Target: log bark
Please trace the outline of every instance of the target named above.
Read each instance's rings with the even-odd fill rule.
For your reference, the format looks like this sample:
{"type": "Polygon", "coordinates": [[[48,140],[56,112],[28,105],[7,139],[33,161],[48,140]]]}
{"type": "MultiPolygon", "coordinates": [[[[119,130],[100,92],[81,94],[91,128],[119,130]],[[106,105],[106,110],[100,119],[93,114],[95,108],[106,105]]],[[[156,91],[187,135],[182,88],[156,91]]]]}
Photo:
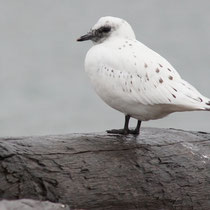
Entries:
{"type": "Polygon", "coordinates": [[[210,210],[210,133],[200,132],[189,132],[180,130],[168,129],[145,128],[139,137],[132,136],[108,135],[104,133],[60,135],[54,136],[21,137],[15,138],[0,138],[0,199],[21,199],[26,198],[38,200],[45,200],[69,205],[73,209],[88,209],[129,210],[140,209],[144,210],[185,209],[210,210]]]}

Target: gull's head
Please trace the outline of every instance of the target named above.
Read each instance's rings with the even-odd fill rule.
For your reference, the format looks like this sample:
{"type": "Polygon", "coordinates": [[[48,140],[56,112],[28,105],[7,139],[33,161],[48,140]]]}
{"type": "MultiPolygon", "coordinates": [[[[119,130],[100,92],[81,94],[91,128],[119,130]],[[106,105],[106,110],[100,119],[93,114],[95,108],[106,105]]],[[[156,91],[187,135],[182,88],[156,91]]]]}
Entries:
{"type": "Polygon", "coordinates": [[[98,21],[91,29],[88,33],[80,37],[77,41],[83,41],[90,40],[94,42],[96,44],[101,43],[109,39],[114,38],[120,38],[135,39],[135,35],[134,32],[129,24],[124,20],[119,18],[107,16],[108,17],[103,17],[98,20],[98,21]]]}

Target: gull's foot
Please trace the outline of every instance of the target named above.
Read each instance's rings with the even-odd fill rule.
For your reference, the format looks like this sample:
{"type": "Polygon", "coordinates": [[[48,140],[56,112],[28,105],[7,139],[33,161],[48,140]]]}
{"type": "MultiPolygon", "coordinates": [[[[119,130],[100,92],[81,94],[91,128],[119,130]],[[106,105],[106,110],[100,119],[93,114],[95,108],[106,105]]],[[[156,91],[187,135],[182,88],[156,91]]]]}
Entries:
{"type": "Polygon", "coordinates": [[[129,130],[129,134],[138,135],[139,135],[139,130],[133,129],[135,130],[129,130]]]}
{"type": "Polygon", "coordinates": [[[126,135],[129,134],[129,130],[121,129],[113,129],[111,130],[107,130],[107,133],[116,134],[126,135]]]}

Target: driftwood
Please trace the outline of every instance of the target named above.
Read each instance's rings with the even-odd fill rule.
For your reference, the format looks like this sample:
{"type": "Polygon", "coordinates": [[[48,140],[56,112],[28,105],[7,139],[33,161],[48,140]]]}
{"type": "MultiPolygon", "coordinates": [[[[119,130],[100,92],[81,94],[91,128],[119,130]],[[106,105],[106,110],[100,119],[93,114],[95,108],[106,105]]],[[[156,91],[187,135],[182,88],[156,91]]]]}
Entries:
{"type": "Polygon", "coordinates": [[[190,132],[178,130],[168,129],[144,128],[140,137],[100,134],[77,134],[50,136],[24,137],[14,138],[0,138],[0,199],[19,199],[28,198],[38,200],[45,200],[69,205],[73,209],[86,209],[131,210],[135,209],[150,210],[186,209],[205,210],[210,210],[210,134],[202,132],[190,132]]]}

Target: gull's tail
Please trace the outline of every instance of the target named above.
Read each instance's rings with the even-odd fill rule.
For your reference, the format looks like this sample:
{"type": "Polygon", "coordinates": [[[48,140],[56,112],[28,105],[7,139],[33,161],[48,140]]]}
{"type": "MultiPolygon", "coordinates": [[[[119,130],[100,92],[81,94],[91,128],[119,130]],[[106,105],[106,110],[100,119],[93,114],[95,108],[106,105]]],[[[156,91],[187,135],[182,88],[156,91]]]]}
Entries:
{"type": "Polygon", "coordinates": [[[210,111],[210,99],[207,98],[207,102],[204,104],[206,104],[205,109],[206,111],[210,111]]]}
{"type": "Polygon", "coordinates": [[[184,80],[182,80],[182,82],[180,84],[184,85],[184,89],[183,86],[179,86],[181,91],[184,96],[181,100],[180,104],[181,103],[182,103],[189,107],[193,112],[193,110],[202,111],[210,111],[210,99],[204,96],[194,87],[186,81],[184,80]]]}
{"type": "Polygon", "coordinates": [[[200,101],[199,103],[196,103],[196,106],[198,106],[198,110],[205,111],[210,111],[210,99],[206,97],[202,96],[203,97],[199,97],[200,101]]]}

